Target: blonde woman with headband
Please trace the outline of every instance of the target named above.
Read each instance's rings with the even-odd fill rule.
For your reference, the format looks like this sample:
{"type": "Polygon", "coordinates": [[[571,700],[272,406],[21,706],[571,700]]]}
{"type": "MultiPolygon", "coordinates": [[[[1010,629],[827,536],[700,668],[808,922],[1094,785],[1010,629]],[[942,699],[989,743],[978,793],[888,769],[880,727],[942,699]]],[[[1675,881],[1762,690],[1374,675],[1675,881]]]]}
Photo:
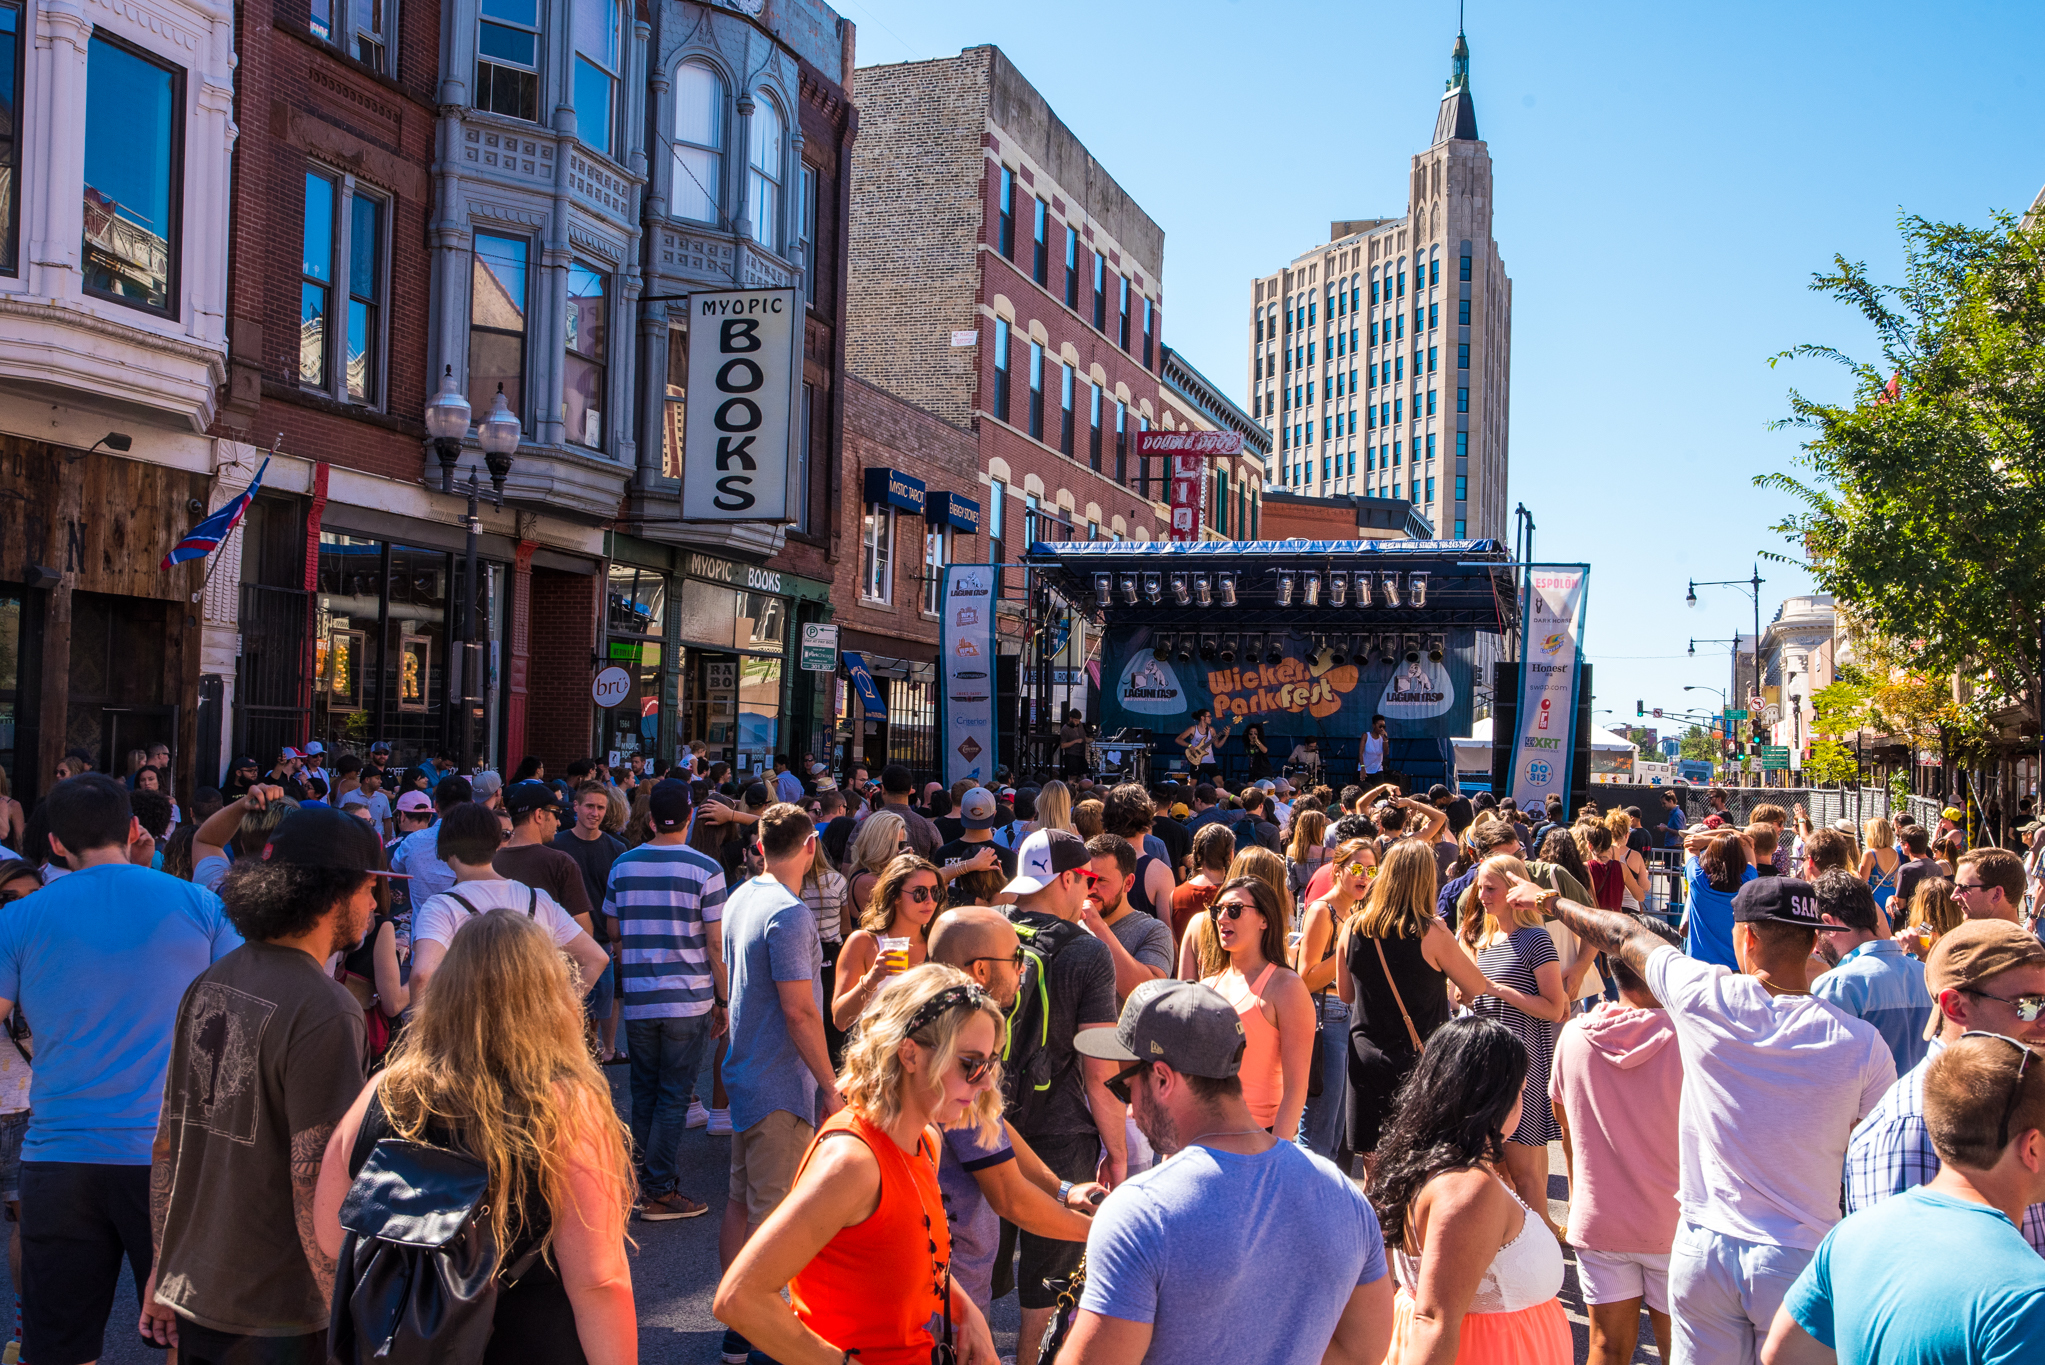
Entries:
{"type": "Polygon", "coordinates": [[[951,1237],[936,1172],[944,1127],[973,1123],[989,1138],[1002,1123],[999,1085],[1004,1016],[992,997],[956,968],[928,963],[889,982],[864,1013],[847,1045],[839,1087],[846,1105],[819,1127],[789,1193],[740,1253],[717,1288],[712,1312],[766,1358],[786,1362],[858,1360],[863,1365],[927,1365],[947,1345],[962,1365],[998,1365],[985,1317],[950,1276],[951,1237]]]}
{"type": "Polygon", "coordinates": [[[488,1170],[482,1205],[497,1233],[499,1266],[509,1266],[540,1250],[524,1273],[497,1293],[493,1336],[483,1364],[543,1359],[617,1365],[637,1359],[637,1328],[625,1228],[635,1189],[626,1133],[614,1109],[608,1085],[584,1042],[582,994],[547,933],[518,910],[494,910],[472,918],[455,937],[382,1073],[365,1087],[325,1147],[313,1208],[314,1232],[326,1256],[343,1257],[342,1204],[358,1172],[384,1137],[420,1142],[470,1158],[488,1170]]]}

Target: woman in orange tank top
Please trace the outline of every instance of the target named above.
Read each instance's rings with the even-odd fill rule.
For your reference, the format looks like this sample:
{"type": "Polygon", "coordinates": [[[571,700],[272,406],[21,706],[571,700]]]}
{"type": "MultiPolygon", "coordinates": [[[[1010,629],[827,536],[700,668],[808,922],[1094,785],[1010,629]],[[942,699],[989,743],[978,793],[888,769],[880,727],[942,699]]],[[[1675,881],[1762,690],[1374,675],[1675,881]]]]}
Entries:
{"type": "Polygon", "coordinates": [[[1243,1024],[1245,1051],[1239,1072],[1245,1101],[1255,1120],[1285,1141],[1295,1139],[1307,1095],[1316,1020],[1311,995],[1298,975],[1286,966],[1287,917],[1275,889],[1260,877],[1239,876],[1224,884],[1211,908],[1218,940],[1230,963],[1221,973],[1203,980],[1234,1006],[1243,1024]]]}
{"type": "Polygon", "coordinates": [[[998,1359],[983,1315],[949,1276],[950,1236],[936,1175],[941,1127],[969,1119],[989,1128],[1001,1122],[998,1088],[1002,1013],[991,997],[956,968],[926,963],[888,982],[865,1012],[847,1043],[839,1088],[845,1104],[821,1124],[788,1195],[750,1240],[722,1279],[712,1306],[717,1318],[745,1337],[758,1354],[788,1365],[932,1365],[935,1348],[952,1341],[960,1365],[995,1365],[998,1359]]]}

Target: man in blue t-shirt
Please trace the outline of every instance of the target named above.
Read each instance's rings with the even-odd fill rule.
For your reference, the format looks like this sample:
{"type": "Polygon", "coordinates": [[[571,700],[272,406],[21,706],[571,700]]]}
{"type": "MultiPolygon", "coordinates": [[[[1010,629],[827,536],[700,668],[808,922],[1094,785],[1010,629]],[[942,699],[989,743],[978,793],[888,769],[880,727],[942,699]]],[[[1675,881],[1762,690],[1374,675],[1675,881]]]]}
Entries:
{"type": "Polygon", "coordinates": [[[55,1362],[97,1359],[125,1255],[137,1286],[147,1285],[153,1262],[149,1173],[179,1002],[193,979],[242,943],[211,891],[131,862],[131,847],[147,848],[120,781],[90,772],[58,784],[45,799],[51,852],[68,862],[70,874],[0,911],[0,1018],[19,1003],[36,1030],[37,1056],[20,1177],[24,1359],[55,1362]]]}
{"type": "Polygon", "coordinates": [[[1131,1104],[1135,1122],[1165,1162],[1116,1186],[1098,1212],[1087,1245],[1087,1276],[1075,1322],[1060,1360],[1081,1365],[1149,1361],[1227,1360],[1234,1365],[1317,1365],[1325,1359],[1382,1361],[1392,1338],[1393,1298],[1380,1225],[1359,1188],[1330,1162],[1262,1130],[1245,1106],[1239,1075],[1242,1029],[1234,1007],[1208,986],[1184,981],[1156,979],[1132,990],[1116,1028],[1081,1031],[1075,1047],[1091,1057],[1123,1064],[1109,1088],[1131,1104]]]}
{"type": "Polygon", "coordinates": [[[1924,1074],[1924,1118],[1942,1167],[1930,1181],[1849,1216],[1830,1231],[1778,1309],[1760,1357],[1768,1365],[1830,1365],[1838,1359],[1860,1365],[2008,1365],[2036,1360],[2045,1335],[2045,1264],[2016,1230],[2027,1206],[2045,1199],[2045,1069],[2023,1044],[2002,1034],[1975,1033],[1953,1040],[1924,1074]]]}

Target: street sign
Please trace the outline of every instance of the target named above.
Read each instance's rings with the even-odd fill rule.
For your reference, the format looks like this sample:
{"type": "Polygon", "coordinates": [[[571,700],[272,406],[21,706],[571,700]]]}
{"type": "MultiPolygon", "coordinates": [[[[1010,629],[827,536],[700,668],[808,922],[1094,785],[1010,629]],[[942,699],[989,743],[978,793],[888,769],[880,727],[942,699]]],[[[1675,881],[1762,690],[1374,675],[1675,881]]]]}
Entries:
{"type": "Polygon", "coordinates": [[[626,669],[614,665],[602,669],[596,676],[592,685],[592,698],[600,708],[609,709],[623,701],[631,690],[631,677],[626,669]]]}
{"type": "Polygon", "coordinates": [[[1728,710],[1726,713],[1727,718],[1736,721],[1742,721],[1750,718],[1750,714],[1748,710],[1742,709],[1736,710],[1728,710]]]}
{"type": "Polygon", "coordinates": [[[1762,771],[1780,771],[1789,769],[1789,746],[1771,745],[1759,745],[1761,765],[1762,771]]]}
{"type": "Polygon", "coordinates": [[[836,624],[806,623],[802,626],[800,664],[804,671],[834,673],[838,665],[839,628],[836,624]]]}
{"type": "Polygon", "coordinates": [[[1656,718],[1663,718],[1664,715],[1663,708],[1657,707],[1652,709],[1652,715],[1656,718]]]}

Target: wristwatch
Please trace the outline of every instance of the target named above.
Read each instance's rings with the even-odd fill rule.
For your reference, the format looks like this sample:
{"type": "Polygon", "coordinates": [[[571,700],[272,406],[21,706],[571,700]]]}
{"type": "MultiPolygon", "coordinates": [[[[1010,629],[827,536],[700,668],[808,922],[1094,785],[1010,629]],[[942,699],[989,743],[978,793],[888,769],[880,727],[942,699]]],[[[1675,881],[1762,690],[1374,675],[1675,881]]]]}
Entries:
{"type": "Polygon", "coordinates": [[[1058,1201],[1062,1204],[1068,1204],[1070,1194],[1074,1187],[1074,1182],[1067,1180],[1061,1180],[1059,1186],[1057,1194],[1058,1201]]]}

